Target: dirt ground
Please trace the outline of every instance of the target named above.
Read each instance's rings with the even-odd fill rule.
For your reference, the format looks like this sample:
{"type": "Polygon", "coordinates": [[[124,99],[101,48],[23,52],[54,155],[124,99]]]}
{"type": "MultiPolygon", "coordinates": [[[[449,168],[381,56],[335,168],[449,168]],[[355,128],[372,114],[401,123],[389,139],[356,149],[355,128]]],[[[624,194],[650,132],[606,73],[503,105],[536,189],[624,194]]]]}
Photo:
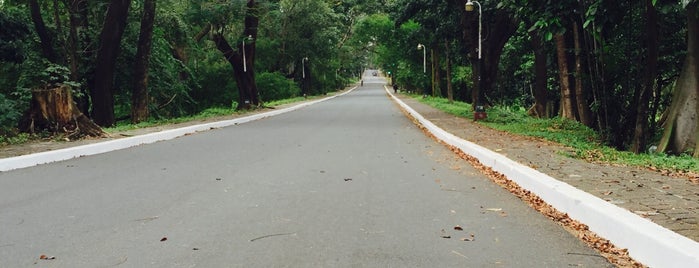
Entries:
{"type": "MultiPolygon", "coordinates": [[[[399,96],[402,100],[433,123],[455,135],[490,149],[537,170],[639,215],[649,219],[658,224],[694,240],[699,242],[699,185],[684,177],[667,176],[650,169],[593,163],[564,156],[572,149],[558,144],[537,139],[510,134],[489,128],[476,123],[471,120],[450,115],[423,104],[416,100],[405,96],[399,96]]],[[[225,116],[176,124],[137,129],[109,134],[111,137],[98,139],[92,138],[69,142],[52,140],[31,142],[26,144],[0,147],[0,158],[4,158],[76,146],[155,132],[197,124],[241,117],[246,115],[225,116]]],[[[259,109],[256,113],[268,111],[259,109]]],[[[294,104],[277,107],[283,108],[294,104]]]]}

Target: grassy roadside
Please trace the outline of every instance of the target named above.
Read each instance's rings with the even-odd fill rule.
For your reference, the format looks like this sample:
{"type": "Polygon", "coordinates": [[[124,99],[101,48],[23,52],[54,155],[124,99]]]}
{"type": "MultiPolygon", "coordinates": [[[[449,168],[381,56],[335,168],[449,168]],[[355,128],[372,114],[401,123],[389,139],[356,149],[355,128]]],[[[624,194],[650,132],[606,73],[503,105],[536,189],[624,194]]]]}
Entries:
{"type": "MultiPolygon", "coordinates": [[[[562,144],[573,149],[572,157],[594,162],[641,167],[675,173],[699,173],[699,160],[693,158],[689,155],[672,156],[661,153],[634,154],[626,151],[620,151],[602,144],[598,135],[591,129],[577,122],[558,118],[548,119],[540,119],[529,117],[524,109],[514,109],[499,107],[488,108],[488,118],[477,122],[483,125],[499,130],[511,133],[538,138],[562,144]]],[[[424,103],[443,111],[458,116],[473,119],[472,109],[470,104],[459,102],[450,103],[444,98],[429,97],[425,98],[415,95],[413,97],[424,103]]]]}
{"type": "MultiPolygon", "coordinates": [[[[132,124],[129,122],[122,122],[113,127],[103,129],[106,133],[111,133],[135,129],[149,127],[172,124],[178,124],[198,120],[203,120],[216,117],[235,115],[244,115],[253,112],[257,110],[249,110],[239,111],[232,108],[225,108],[215,107],[206,109],[195,115],[175,118],[163,119],[153,119],[136,124],[132,124]]],[[[294,98],[288,99],[266,102],[264,107],[276,107],[282,105],[294,103],[303,101],[308,99],[301,97],[294,98]]]]}
{"type": "MultiPolygon", "coordinates": [[[[192,121],[199,121],[217,117],[243,115],[255,112],[256,110],[237,111],[233,108],[209,108],[195,115],[176,118],[162,119],[152,119],[136,124],[132,124],[127,121],[119,122],[116,126],[102,129],[106,132],[111,134],[131,130],[165,125],[186,123],[192,121]]],[[[21,133],[0,133],[0,147],[10,145],[19,145],[28,143],[33,141],[44,140],[61,140],[63,137],[51,135],[50,133],[39,133],[35,134],[21,133]]],[[[274,107],[301,102],[307,100],[311,100],[327,96],[314,96],[307,99],[302,97],[266,102],[264,107],[274,107]]],[[[327,95],[335,94],[340,92],[334,92],[327,95]]]]}

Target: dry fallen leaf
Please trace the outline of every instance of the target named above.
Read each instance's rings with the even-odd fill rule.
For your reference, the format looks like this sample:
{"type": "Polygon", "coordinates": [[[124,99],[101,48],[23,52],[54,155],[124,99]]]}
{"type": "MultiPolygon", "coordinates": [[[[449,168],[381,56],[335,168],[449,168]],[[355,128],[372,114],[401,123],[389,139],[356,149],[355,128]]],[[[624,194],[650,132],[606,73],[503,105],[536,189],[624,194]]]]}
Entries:
{"type": "Polygon", "coordinates": [[[40,258],[42,260],[53,260],[57,258],[54,256],[41,255],[40,258]]]}
{"type": "Polygon", "coordinates": [[[470,235],[470,237],[467,237],[461,238],[461,241],[475,241],[475,236],[472,232],[470,235]]]}
{"type": "Polygon", "coordinates": [[[443,228],[441,231],[441,233],[440,237],[443,238],[447,239],[451,238],[451,236],[446,234],[446,232],[443,228]]]}
{"type": "Polygon", "coordinates": [[[160,239],[161,242],[165,241],[169,238],[166,237],[164,237],[160,239]]]}
{"type": "Polygon", "coordinates": [[[486,211],[497,212],[503,211],[502,210],[502,208],[487,208],[486,211]]]}
{"type": "Polygon", "coordinates": [[[463,229],[461,226],[457,225],[454,227],[454,230],[462,231],[463,229]]]}

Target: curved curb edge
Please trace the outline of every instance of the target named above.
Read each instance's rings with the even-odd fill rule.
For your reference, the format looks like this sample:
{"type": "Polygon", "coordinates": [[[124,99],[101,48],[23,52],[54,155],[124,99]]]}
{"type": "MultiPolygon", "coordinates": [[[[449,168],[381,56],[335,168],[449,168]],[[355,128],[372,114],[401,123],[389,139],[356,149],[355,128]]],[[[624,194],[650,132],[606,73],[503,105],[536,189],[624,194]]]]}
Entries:
{"type": "Polygon", "coordinates": [[[650,267],[699,267],[699,243],[599,198],[531,168],[523,165],[481,146],[465,140],[443,130],[425,118],[395,96],[389,89],[384,88],[393,100],[397,103],[436,137],[444,142],[460,149],[465,153],[477,158],[481,163],[504,175],[509,179],[517,183],[523,188],[532,192],[557,209],[567,214],[572,218],[589,226],[590,230],[607,239],[619,247],[628,249],[629,255],[638,261],[650,267]]]}
{"type": "Polygon", "coordinates": [[[196,125],[119,139],[50,151],[0,159],[0,172],[2,172],[56,162],[85,156],[94,155],[151,143],[168,140],[199,132],[241,124],[274,116],[296,110],[350,93],[358,87],[355,86],[342,93],[317,100],[307,102],[282,109],[233,119],[196,125]]]}

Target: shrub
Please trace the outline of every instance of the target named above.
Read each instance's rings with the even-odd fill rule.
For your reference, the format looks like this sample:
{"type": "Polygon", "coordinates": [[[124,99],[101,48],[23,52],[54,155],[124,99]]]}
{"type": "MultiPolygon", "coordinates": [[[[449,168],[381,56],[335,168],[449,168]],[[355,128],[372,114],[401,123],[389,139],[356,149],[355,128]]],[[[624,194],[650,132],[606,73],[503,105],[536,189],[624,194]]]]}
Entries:
{"type": "Polygon", "coordinates": [[[4,94],[0,94],[0,133],[4,132],[9,129],[13,128],[16,123],[21,115],[21,112],[17,108],[17,106],[13,100],[7,99],[4,94]]]}
{"type": "Polygon", "coordinates": [[[292,80],[287,78],[281,74],[276,72],[269,73],[268,71],[257,75],[256,79],[258,90],[263,101],[270,101],[291,98],[299,96],[300,92],[299,86],[292,80]]]}

